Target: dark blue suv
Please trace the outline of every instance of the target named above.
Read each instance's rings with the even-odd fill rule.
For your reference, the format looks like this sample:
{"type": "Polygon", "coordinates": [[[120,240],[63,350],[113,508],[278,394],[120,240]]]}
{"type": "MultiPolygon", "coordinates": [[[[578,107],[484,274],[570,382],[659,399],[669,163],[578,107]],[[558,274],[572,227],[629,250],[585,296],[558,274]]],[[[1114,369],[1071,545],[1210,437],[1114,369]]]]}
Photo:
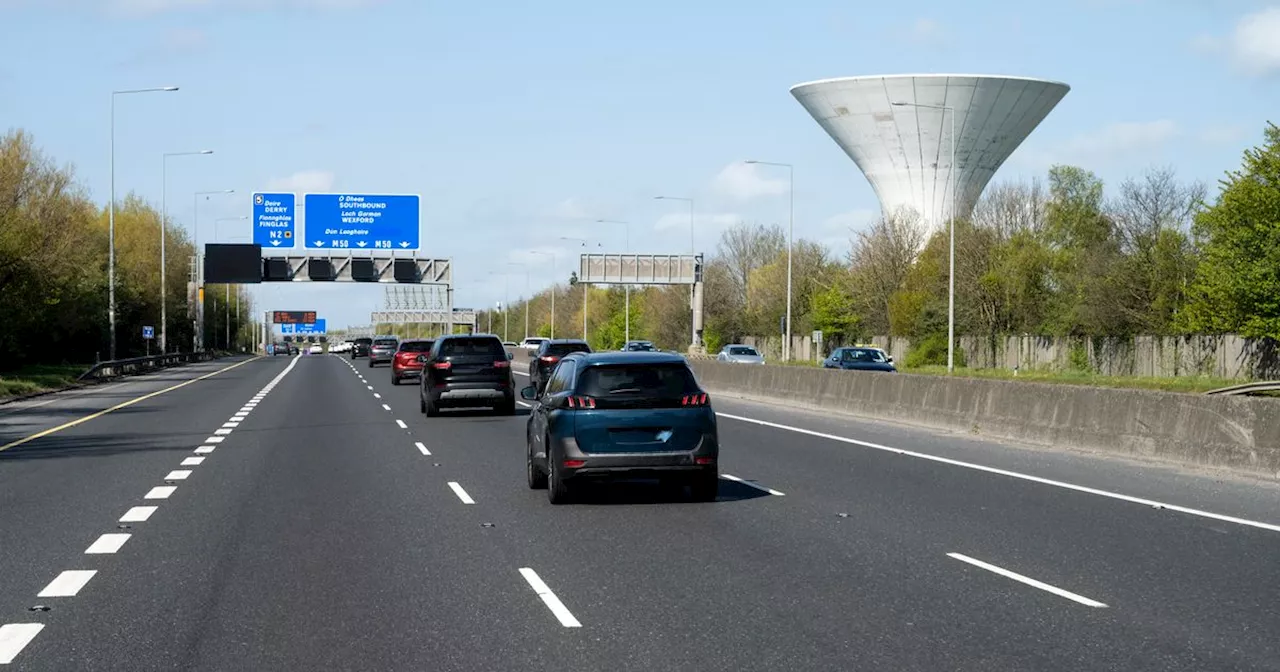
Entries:
{"type": "Polygon", "coordinates": [[[681,355],[652,352],[570,353],[557,363],[542,391],[530,385],[521,391],[521,397],[534,403],[527,425],[527,475],[530,488],[547,488],[551,504],[567,502],[574,487],[583,480],[616,477],[649,478],[689,485],[696,501],[715,501],[718,489],[718,438],[716,418],[707,393],[700,388],[686,361],[681,355]]]}

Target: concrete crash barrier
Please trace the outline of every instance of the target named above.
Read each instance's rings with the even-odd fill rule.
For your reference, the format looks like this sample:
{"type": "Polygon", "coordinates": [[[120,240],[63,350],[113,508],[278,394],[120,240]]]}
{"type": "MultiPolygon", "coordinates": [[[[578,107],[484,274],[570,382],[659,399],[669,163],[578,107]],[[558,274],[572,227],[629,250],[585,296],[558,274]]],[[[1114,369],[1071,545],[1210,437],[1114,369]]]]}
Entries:
{"type": "Polygon", "coordinates": [[[791,406],[837,411],[864,417],[1053,447],[1168,461],[1280,479],[1280,399],[1190,395],[1155,391],[905,374],[891,374],[780,366],[747,366],[691,359],[690,363],[703,387],[711,393],[791,406]]]}

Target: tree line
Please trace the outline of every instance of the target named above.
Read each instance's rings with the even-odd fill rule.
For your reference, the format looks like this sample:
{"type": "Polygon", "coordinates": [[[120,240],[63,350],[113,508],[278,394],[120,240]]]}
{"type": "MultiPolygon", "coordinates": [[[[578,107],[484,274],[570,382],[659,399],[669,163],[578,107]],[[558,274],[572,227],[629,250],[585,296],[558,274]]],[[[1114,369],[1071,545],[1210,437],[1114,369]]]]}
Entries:
{"type": "MultiPolygon", "coordinates": [[[[992,185],[969,217],[955,222],[955,318],[957,335],[983,336],[1028,335],[1079,337],[1164,336],[1235,333],[1249,338],[1280,339],[1280,128],[1268,123],[1262,144],[1244,152],[1240,167],[1225,174],[1212,197],[1204,184],[1181,181],[1173,169],[1157,167],[1107,190],[1099,176],[1080,166],[1057,165],[1043,179],[992,185]]],[[[793,334],[822,330],[828,342],[854,342],[875,335],[906,336],[914,346],[908,365],[945,362],[948,300],[948,233],[945,227],[927,236],[913,212],[890,213],[854,235],[842,256],[813,241],[795,240],[793,252],[793,334]]],[[[786,308],[786,242],[782,226],[742,224],[726,231],[705,265],[705,341],[710,351],[748,336],[778,336],[786,308]]],[[[522,335],[527,310],[534,335],[550,336],[550,295],[556,293],[556,336],[581,337],[583,303],[588,309],[588,340],[597,348],[619,348],[625,335],[622,288],[581,288],[573,278],[510,307],[511,339],[522,335]]],[[[646,287],[631,290],[631,336],[681,351],[689,345],[690,315],[688,287],[646,287]]]]}
{"type": "MultiPolygon", "coordinates": [[[[95,204],[71,167],[58,164],[39,150],[29,134],[17,129],[0,138],[0,372],[31,364],[58,363],[90,363],[108,357],[108,208],[95,204]]],[[[140,356],[149,350],[141,327],[153,325],[157,339],[150,343],[150,353],[158,354],[160,326],[160,211],[134,193],[117,200],[115,213],[117,358],[140,356]]],[[[168,344],[170,352],[191,351],[193,327],[187,296],[194,246],[186,230],[171,220],[166,223],[167,304],[168,344]]],[[[207,347],[226,347],[226,326],[230,321],[232,345],[249,337],[247,325],[253,308],[248,296],[232,286],[229,305],[225,286],[208,285],[205,294],[207,347]],[[240,311],[234,310],[238,295],[240,311]]]]}

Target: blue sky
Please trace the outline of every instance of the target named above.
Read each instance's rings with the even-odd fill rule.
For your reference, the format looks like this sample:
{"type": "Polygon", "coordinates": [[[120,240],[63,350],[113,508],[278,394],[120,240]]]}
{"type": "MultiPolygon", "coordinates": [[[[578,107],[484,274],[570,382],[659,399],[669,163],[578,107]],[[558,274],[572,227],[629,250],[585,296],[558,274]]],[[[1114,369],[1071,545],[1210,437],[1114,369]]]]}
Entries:
{"type": "MultiPolygon", "coordinates": [[[[1213,182],[1259,139],[1267,117],[1280,109],[1280,0],[1064,0],[1048,3],[982,1],[887,3],[810,0],[755,5],[729,1],[616,3],[578,1],[453,3],[395,0],[0,0],[8,57],[0,66],[0,125],[29,129],[48,154],[73,165],[99,202],[109,195],[109,90],[178,84],[179,92],[119,98],[117,112],[117,189],[161,202],[161,153],[209,148],[215,155],[169,160],[170,215],[191,227],[193,191],[236,189],[200,204],[201,241],[212,241],[215,219],[249,214],[251,191],[274,189],[422,195],[424,252],[454,259],[457,305],[484,307],[503,299],[506,269],[513,299],[525,290],[525,277],[505,262],[528,263],[535,287],[551,281],[551,263],[528,250],[558,251],[562,279],[579,247],[559,236],[596,237],[610,251],[623,248],[624,228],[588,224],[598,218],[629,220],[635,252],[684,252],[688,247],[687,206],[652,199],[657,194],[696,198],[696,246],[711,253],[721,230],[737,221],[786,223],[785,174],[773,169],[745,170],[737,162],[748,159],[793,163],[796,171],[796,235],[823,241],[842,254],[851,232],[876,216],[877,200],[859,171],[787,92],[797,82],[838,76],[941,72],[1020,75],[1067,81],[1073,89],[996,176],[995,183],[1042,174],[1052,163],[1082,164],[1113,184],[1152,165],[1172,165],[1183,177],[1213,182]]],[[[378,287],[296,284],[255,288],[261,309],[317,309],[334,324],[364,324],[383,299],[378,287]]],[[[222,222],[222,239],[248,234],[248,223],[222,222]]]]}

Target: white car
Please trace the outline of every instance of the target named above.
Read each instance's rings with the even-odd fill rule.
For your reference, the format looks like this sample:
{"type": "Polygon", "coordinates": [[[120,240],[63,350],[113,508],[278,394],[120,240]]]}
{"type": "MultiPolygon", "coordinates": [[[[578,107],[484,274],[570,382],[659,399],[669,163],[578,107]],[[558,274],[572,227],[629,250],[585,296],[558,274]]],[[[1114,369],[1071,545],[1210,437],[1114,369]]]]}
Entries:
{"type": "Polygon", "coordinates": [[[310,346],[309,351],[310,354],[319,354],[323,353],[323,346],[320,344],[314,344],[310,346]]]}
{"type": "Polygon", "coordinates": [[[527,337],[521,342],[519,347],[526,350],[532,351],[536,351],[542,344],[551,339],[539,337],[527,337]]]}

